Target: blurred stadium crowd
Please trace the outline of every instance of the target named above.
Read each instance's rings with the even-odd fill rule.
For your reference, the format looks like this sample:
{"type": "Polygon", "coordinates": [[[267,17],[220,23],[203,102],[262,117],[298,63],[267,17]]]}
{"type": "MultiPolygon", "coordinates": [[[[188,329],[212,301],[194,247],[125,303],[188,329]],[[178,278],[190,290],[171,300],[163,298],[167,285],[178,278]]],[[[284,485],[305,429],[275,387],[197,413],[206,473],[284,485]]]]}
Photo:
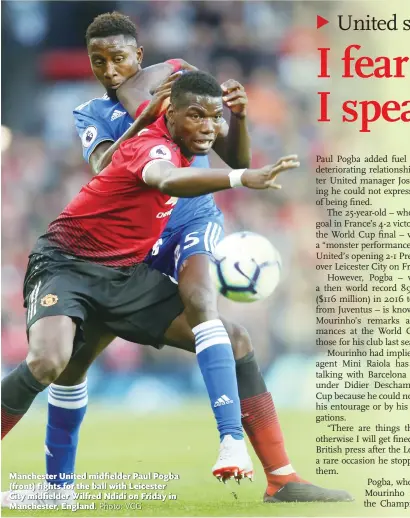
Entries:
{"type": "MultiPolygon", "coordinates": [[[[321,137],[315,125],[317,106],[317,47],[324,43],[322,34],[315,29],[317,2],[261,2],[257,1],[225,2],[146,1],[138,2],[70,2],[2,1],[3,50],[2,125],[2,347],[3,369],[11,368],[24,358],[26,350],[25,313],[22,304],[22,288],[28,253],[37,237],[90,177],[89,167],[83,162],[80,141],[74,129],[72,110],[86,100],[103,94],[101,88],[89,74],[84,39],[85,28],[97,14],[115,9],[130,15],[140,29],[140,42],[145,48],[144,66],[177,56],[213,74],[222,82],[230,78],[238,79],[246,88],[249,99],[249,119],[252,138],[254,167],[270,163],[285,154],[298,153],[303,167],[282,180],[283,190],[260,194],[238,190],[217,194],[217,201],[225,215],[227,233],[243,229],[254,231],[269,237],[281,253],[283,261],[283,280],[271,300],[246,306],[221,300],[221,313],[247,327],[252,337],[259,360],[266,371],[277,359],[289,354],[311,354],[315,352],[313,287],[315,283],[311,266],[314,256],[314,221],[319,218],[314,205],[313,164],[315,155],[322,151],[321,137]]],[[[139,373],[186,374],[185,380],[196,378],[195,356],[166,348],[160,353],[148,347],[136,346],[119,339],[100,357],[96,370],[102,375],[109,371],[124,383],[139,373]]]]}

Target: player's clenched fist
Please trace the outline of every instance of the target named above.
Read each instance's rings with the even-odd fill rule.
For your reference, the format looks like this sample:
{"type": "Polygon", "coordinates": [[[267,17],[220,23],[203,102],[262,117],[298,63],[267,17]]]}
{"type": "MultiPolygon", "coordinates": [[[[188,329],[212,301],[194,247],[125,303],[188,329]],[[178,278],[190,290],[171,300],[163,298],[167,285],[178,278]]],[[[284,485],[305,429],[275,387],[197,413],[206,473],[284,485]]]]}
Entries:
{"type": "Polygon", "coordinates": [[[247,95],[244,88],[237,80],[230,79],[224,83],[220,86],[223,92],[223,99],[224,103],[230,110],[234,115],[240,118],[246,117],[246,113],[247,107],[248,102],[247,95]]]}
{"type": "Polygon", "coordinates": [[[253,189],[266,189],[271,188],[280,190],[281,186],[275,183],[277,177],[280,173],[299,167],[300,163],[297,159],[297,155],[290,155],[279,159],[275,164],[265,166],[259,169],[247,169],[242,173],[241,180],[243,186],[253,189]]]}

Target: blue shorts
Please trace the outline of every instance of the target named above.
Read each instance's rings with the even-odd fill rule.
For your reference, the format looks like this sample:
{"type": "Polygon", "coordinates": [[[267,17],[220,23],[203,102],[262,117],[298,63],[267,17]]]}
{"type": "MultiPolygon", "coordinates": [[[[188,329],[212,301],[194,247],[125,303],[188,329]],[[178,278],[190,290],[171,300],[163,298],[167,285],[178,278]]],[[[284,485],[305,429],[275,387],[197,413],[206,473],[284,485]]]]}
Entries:
{"type": "Polygon", "coordinates": [[[205,254],[211,256],[218,242],[224,237],[223,222],[223,214],[219,215],[209,220],[199,219],[172,232],[164,231],[160,238],[153,247],[150,253],[145,260],[151,267],[178,280],[178,274],[180,267],[189,256],[200,254],[205,254]]]}

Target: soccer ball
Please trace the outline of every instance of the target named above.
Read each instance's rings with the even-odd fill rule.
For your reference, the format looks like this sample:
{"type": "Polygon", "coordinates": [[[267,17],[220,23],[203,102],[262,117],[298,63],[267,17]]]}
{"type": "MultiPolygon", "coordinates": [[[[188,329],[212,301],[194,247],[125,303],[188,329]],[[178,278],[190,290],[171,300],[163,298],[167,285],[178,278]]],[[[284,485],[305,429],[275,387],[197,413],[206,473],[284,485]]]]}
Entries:
{"type": "Polygon", "coordinates": [[[219,242],[214,251],[211,266],[211,275],[220,293],[231,300],[241,302],[251,302],[264,299],[270,296],[280,281],[281,261],[279,253],[265,237],[251,232],[240,232],[229,235],[219,242]]]}

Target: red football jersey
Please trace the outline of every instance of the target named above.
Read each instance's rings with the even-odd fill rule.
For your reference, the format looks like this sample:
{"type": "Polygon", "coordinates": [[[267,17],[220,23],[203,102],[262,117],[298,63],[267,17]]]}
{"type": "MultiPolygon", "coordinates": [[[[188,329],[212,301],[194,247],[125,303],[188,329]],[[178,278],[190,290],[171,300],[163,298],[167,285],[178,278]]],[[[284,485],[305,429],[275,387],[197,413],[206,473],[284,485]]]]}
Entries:
{"type": "Polygon", "coordinates": [[[81,258],[109,266],[128,266],[142,261],[146,256],[165,228],[177,199],[148,186],[144,181],[144,173],[152,162],[160,160],[170,162],[177,168],[190,166],[191,161],[183,156],[178,146],[172,140],[166,127],[165,118],[161,117],[137,136],[122,143],[113,156],[111,164],[89,182],[49,226],[45,236],[51,244],[66,252],[81,258]]]}

